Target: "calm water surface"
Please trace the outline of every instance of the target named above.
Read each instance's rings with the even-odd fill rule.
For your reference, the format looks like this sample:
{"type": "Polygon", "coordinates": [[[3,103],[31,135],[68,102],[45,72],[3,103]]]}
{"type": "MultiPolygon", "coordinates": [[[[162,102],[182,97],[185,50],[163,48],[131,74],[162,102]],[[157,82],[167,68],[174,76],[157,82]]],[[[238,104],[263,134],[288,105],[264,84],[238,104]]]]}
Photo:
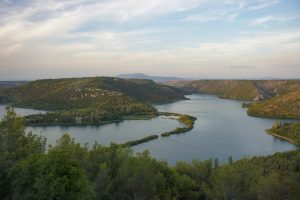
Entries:
{"type": "Polygon", "coordinates": [[[242,102],[230,100],[220,99],[214,96],[208,95],[192,95],[186,96],[192,100],[185,100],[174,103],[157,106],[158,111],[185,113],[197,117],[194,129],[187,133],[173,136],[166,138],[160,138],[157,140],[134,147],[137,152],[145,149],[149,149],[153,156],[160,159],[165,159],[172,164],[179,160],[191,161],[194,159],[203,159],[217,158],[222,162],[226,162],[230,155],[235,159],[251,156],[272,154],[276,152],[291,150],[297,148],[289,143],[273,137],[265,133],[265,129],[270,128],[276,120],[250,117],[246,113],[246,109],[241,108],[242,102]]]}
{"type": "MultiPolygon", "coordinates": [[[[203,159],[218,158],[221,162],[225,162],[230,155],[235,159],[239,159],[243,157],[258,155],[265,155],[277,152],[291,150],[296,148],[294,145],[265,134],[265,129],[270,128],[276,120],[251,117],[247,116],[246,109],[241,108],[241,102],[237,101],[220,99],[214,96],[208,95],[189,95],[190,100],[185,100],[170,104],[156,106],[159,111],[170,112],[185,113],[197,117],[194,129],[190,132],[159,139],[135,146],[134,151],[139,152],[148,149],[155,158],[167,160],[170,164],[174,164],[178,160],[190,161],[194,159],[205,160],[203,159]]],[[[176,127],[181,125],[178,121],[160,117],[150,120],[130,120],[115,124],[111,124],[99,126],[73,126],[69,127],[59,126],[35,127],[28,127],[27,130],[47,137],[48,144],[55,144],[55,142],[63,133],[68,132],[79,142],[83,144],[87,143],[92,144],[96,141],[99,143],[107,145],[112,142],[120,143],[140,138],[152,134],[157,134],[174,129],[176,127]]],[[[15,109],[20,114],[38,113],[41,112],[28,109],[15,109]]],[[[4,106],[0,105],[0,117],[4,114],[4,106]]]]}

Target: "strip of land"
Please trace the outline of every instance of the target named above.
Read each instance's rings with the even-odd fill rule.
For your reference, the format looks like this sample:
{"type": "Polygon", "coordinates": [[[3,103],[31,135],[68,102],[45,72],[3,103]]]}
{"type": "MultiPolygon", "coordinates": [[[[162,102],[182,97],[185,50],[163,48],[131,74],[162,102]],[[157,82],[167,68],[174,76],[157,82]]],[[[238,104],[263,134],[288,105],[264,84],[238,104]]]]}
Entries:
{"type": "Polygon", "coordinates": [[[136,140],[129,141],[121,145],[121,146],[126,147],[130,147],[140,144],[145,143],[152,140],[158,139],[160,137],[157,135],[149,135],[151,136],[147,136],[143,138],[136,140]]]}
{"type": "Polygon", "coordinates": [[[170,116],[176,116],[178,117],[178,121],[184,124],[186,126],[182,127],[178,127],[171,131],[162,133],[161,136],[163,137],[167,137],[171,135],[184,133],[189,131],[193,129],[194,127],[194,122],[195,122],[197,118],[184,114],[170,113],[165,113],[165,115],[170,116]]]}

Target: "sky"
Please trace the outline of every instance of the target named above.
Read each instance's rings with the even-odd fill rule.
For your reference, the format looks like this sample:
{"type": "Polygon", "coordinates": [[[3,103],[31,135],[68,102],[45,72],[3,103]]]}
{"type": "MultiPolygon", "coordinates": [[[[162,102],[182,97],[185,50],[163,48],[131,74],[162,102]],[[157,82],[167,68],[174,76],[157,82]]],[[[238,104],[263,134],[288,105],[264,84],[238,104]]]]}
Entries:
{"type": "Polygon", "coordinates": [[[211,78],[300,78],[300,0],[0,0],[0,80],[29,80],[47,78],[78,77],[89,76],[113,76],[126,73],[145,73],[150,75],[173,76],[198,79],[211,78]]]}

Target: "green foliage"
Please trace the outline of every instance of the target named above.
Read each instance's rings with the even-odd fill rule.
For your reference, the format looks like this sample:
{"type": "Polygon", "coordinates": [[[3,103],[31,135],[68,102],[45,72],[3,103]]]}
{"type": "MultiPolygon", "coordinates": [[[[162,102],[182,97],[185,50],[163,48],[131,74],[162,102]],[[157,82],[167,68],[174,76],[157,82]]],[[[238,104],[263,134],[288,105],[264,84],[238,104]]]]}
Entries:
{"type": "Polygon", "coordinates": [[[255,187],[257,194],[257,199],[262,200],[276,200],[289,199],[293,200],[294,199],[298,199],[300,195],[299,184],[299,174],[290,174],[289,176],[283,175],[279,173],[272,173],[260,178],[256,186],[255,187]]]}
{"type": "Polygon", "coordinates": [[[235,161],[231,160],[228,164],[219,165],[217,160],[195,161],[191,163],[179,162],[171,168],[165,161],[158,161],[150,156],[148,151],[134,155],[131,150],[121,145],[112,144],[108,147],[96,144],[90,149],[80,146],[68,134],[64,134],[57,142],[58,143],[45,154],[43,150],[44,144],[42,139],[32,139],[30,135],[25,134],[23,120],[14,114],[13,110],[8,109],[8,113],[4,120],[0,122],[1,126],[0,185],[1,199],[59,199],[88,199],[102,199],[109,200],[122,199],[126,200],[137,199],[161,199],[165,200],[172,199],[184,200],[211,199],[240,199],[245,200],[264,199],[297,199],[300,195],[300,150],[281,153],[277,153],[271,156],[257,157],[235,161]],[[26,153],[20,152],[19,148],[24,149],[26,153]],[[19,140],[23,140],[22,145],[18,145],[19,140]]]}
{"type": "Polygon", "coordinates": [[[0,122],[0,153],[2,159],[7,159],[13,162],[16,162],[23,159],[32,154],[41,153],[45,151],[45,147],[46,139],[32,134],[33,133],[25,133],[25,127],[24,122],[22,118],[16,115],[13,108],[7,107],[6,110],[7,114],[3,117],[5,118],[0,122]]]}
{"type": "Polygon", "coordinates": [[[34,135],[30,133],[25,133],[25,128],[23,119],[21,117],[17,116],[13,109],[14,108],[6,107],[6,114],[3,119],[0,123],[0,180],[0,196],[5,197],[10,194],[12,188],[10,186],[10,181],[8,173],[10,168],[15,165],[22,160],[26,159],[28,156],[33,155],[44,153],[46,140],[44,138],[34,135]]]}
{"type": "Polygon", "coordinates": [[[33,158],[31,157],[21,162],[16,166],[11,169],[12,187],[14,188],[13,197],[15,199],[56,199],[67,200],[93,199],[94,195],[94,192],[91,184],[85,175],[83,170],[79,164],[79,162],[73,154],[72,152],[65,148],[56,148],[49,151],[47,155],[33,158]]]}
{"type": "Polygon", "coordinates": [[[212,187],[208,189],[208,196],[212,199],[222,199],[226,200],[235,199],[255,199],[255,192],[253,188],[252,188],[260,175],[260,168],[257,166],[251,164],[250,162],[242,160],[242,161],[233,164],[229,164],[224,166],[219,167],[213,174],[211,183],[212,187]]]}

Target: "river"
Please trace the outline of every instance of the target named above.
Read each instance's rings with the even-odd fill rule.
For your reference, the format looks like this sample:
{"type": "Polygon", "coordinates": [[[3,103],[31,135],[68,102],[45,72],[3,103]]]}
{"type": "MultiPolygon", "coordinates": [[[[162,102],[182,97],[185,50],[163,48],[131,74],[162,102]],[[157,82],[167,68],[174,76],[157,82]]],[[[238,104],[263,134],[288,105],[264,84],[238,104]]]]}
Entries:
{"type": "MultiPolygon", "coordinates": [[[[168,112],[185,113],[198,118],[195,124],[194,129],[186,133],[158,139],[132,147],[136,153],[148,149],[155,158],[163,159],[172,164],[179,160],[190,161],[197,159],[203,160],[213,158],[218,158],[220,162],[226,162],[229,156],[232,156],[234,160],[245,157],[271,154],[295,149],[295,146],[285,141],[273,137],[265,133],[265,129],[269,128],[277,120],[251,117],[246,114],[246,109],[241,108],[242,102],[238,101],[222,99],[211,95],[201,95],[196,94],[186,96],[191,100],[184,100],[169,104],[155,106],[159,111],[168,112]]],[[[130,120],[117,123],[98,126],[57,126],[35,127],[26,127],[28,131],[47,137],[47,144],[55,145],[55,142],[63,133],[68,132],[80,143],[93,145],[95,141],[101,144],[107,145],[113,142],[120,143],[141,138],[148,135],[159,134],[166,131],[169,131],[182,124],[174,120],[163,117],[159,117],[149,120],[130,120]]],[[[29,109],[16,109],[16,112],[21,115],[42,112],[29,109]]],[[[5,106],[0,104],[0,117],[4,115],[5,106]]]]}

